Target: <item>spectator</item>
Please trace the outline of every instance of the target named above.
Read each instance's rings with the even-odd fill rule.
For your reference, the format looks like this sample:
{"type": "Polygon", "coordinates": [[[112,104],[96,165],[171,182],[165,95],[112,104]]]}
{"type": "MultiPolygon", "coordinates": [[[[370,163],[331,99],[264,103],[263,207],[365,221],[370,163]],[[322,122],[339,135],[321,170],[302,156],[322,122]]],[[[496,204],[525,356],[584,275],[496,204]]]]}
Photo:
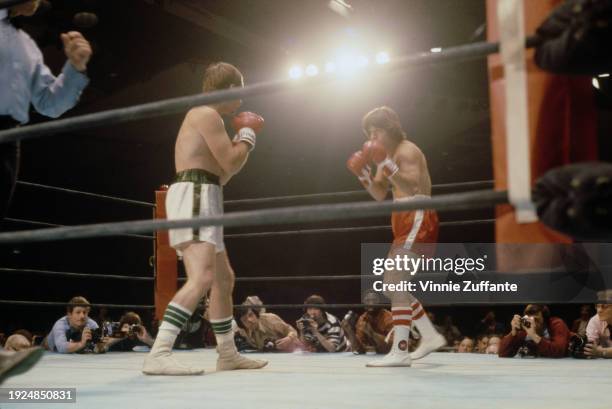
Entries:
{"type": "Polygon", "coordinates": [[[90,311],[90,304],[84,297],[79,296],[71,298],[67,306],[67,315],[56,321],[51,331],[43,343],[48,350],[63,353],[87,352],[101,352],[99,349],[95,351],[95,345],[99,340],[99,334],[93,332],[99,328],[97,323],[88,316],[90,311]]]}
{"type": "Polygon", "coordinates": [[[119,331],[113,334],[109,334],[102,339],[105,351],[131,351],[138,346],[145,346],[152,347],[154,340],[144,326],[140,317],[136,312],[128,312],[123,315],[120,320],[118,325],[119,331]]]}
{"type": "Polygon", "coordinates": [[[480,320],[477,326],[476,331],[477,334],[482,334],[487,335],[496,334],[504,332],[504,328],[502,323],[496,320],[495,312],[493,310],[489,310],[485,315],[483,319],[480,320]]]}
{"type": "MultiPolygon", "coordinates": [[[[306,307],[306,313],[296,323],[300,336],[300,340],[304,345],[306,349],[312,352],[341,352],[347,350],[347,341],[338,319],[333,315],[318,307],[306,307]]],[[[304,305],[325,305],[325,301],[320,295],[312,295],[304,301],[304,305]]]]}
{"type": "Polygon", "coordinates": [[[486,335],[479,335],[477,338],[475,352],[480,353],[486,353],[487,348],[489,343],[489,337],[486,335]]]}
{"type": "Polygon", "coordinates": [[[470,353],[474,351],[474,341],[472,338],[468,337],[464,337],[462,341],[461,341],[457,350],[458,353],[470,353]]]}
{"type": "Polygon", "coordinates": [[[499,345],[502,339],[498,336],[494,335],[489,338],[487,347],[486,348],[485,353],[488,354],[493,354],[497,355],[499,351],[499,345]]]}
{"type": "Polygon", "coordinates": [[[7,338],[4,348],[7,351],[11,351],[15,352],[27,349],[32,347],[31,343],[24,335],[20,334],[13,334],[7,338]]]}
{"type": "Polygon", "coordinates": [[[571,331],[576,334],[582,336],[586,336],[586,329],[588,324],[591,317],[591,305],[582,305],[580,309],[580,317],[575,320],[572,325],[571,331]]]}
{"type": "Polygon", "coordinates": [[[283,352],[292,352],[304,346],[299,340],[297,332],[293,327],[284,321],[276,314],[264,312],[256,305],[262,305],[253,303],[254,297],[260,300],[255,295],[247,298],[242,305],[252,307],[239,309],[236,314],[238,327],[241,329],[240,333],[246,340],[249,344],[259,351],[266,352],[278,351],[283,352]]]}
{"type": "Polygon", "coordinates": [[[21,335],[25,337],[30,345],[30,346],[34,346],[35,345],[34,340],[35,342],[35,336],[29,331],[25,329],[21,329],[14,331],[12,335],[21,335]]]}
{"type": "Polygon", "coordinates": [[[597,304],[597,314],[591,318],[587,326],[586,332],[589,343],[585,347],[585,355],[593,357],[612,358],[612,342],[611,338],[612,318],[612,304],[597,304]]]}
{"type": "Polygon", "coordinates": [[[393,327],[393,318],[391,312],[388,310],[376,305],[382,303],[379,294],[373,291],[369,291],[364,298],[364,304],[366,304],[365,312],[358,317],[354,330],[350,322],[349,316],[351,311],[341,323],[342,328],[350,341],[350,345],[353,352],[359,354],[363,354],[368,350],[372,350],[379,354],[386,354],[390,351],[392,344],[392,340],[389,334],[393,327]]]}
{"type": "Polygon", "coordinates": [[[544,305],[532,304],[528,304],[524,311],[524,317],[515,314],[511,322],[511,332],[502,339],[499,345],[499,351],[498,355],[501,357],[514,357],[518,352],[520,356],[528,355],[556,358],[564,357],[567,353],[570,336],[569,329],[563,320],[557,317],[550,317],[550,313],[548,307],[544,305]]]}

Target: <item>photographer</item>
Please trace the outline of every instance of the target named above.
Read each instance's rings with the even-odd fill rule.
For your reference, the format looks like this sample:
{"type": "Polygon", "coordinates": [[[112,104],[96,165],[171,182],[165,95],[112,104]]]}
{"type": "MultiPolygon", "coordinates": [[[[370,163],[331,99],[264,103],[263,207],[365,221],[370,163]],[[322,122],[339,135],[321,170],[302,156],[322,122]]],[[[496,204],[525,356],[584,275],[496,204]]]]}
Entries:
{"type": "Polygon", "coordinates": [[[550,317],[550,313],[548,307],[544,305],[532,304],[528,304],[524,311],[523,316],[515,315],[511,321],[511,332],[503,338],[499,344],[499,357],[514,357],[518,352],[520,356],[530,355],[544,357],[558,358],[566,356],[570,337],[569,329],[563,320],[557,317],[550,317]]]}
{"type": "Polygon", "coordinates": [[[261,312],[260,308],[250,302],[249,298],[241,305],[252,307],[250,308],[243,308],[236,311],[237,324],[241,330],[241,334],[245,337],[247,342],[259,351],[266,352],[292,352],[303,347],[298,337],[297,331],[290,325],[282,320],[278,315],[271,313],[261,312]]]}
{"type": "Polygon", "coordinates": [[[67,314],[56,322],[43,344],[48,350],[63,353],[90,352],[98,352],[94,346],[99,342],[98,324],[88,316],[90,311],[90,303],[83,297],[78,296],[72,298],[67,305],[67,314]]]}
{"type": "MultiPolygon", "coordinates": [[[[335,316],[325,311],[321,308],[313,307],[307,307],[306,312],[296,323],[300,336],[300,341],[304,344],[306,349],[312,352],[344,352],[348,345],[339,321],[335,316]]],[[[325,301],[320,295],[312,295],[304,301],[304,305],[324,305],[325,301]]]]}
{"type": "Polygon", "coordinates": [[[588,341],[584,349],[584,354],[589,357],[596,358],[612,358],[612,341],[611,337],[612,327],[612,304],[596,304],[597,314],[590,319],[586,330],[588,341]]]}
{"type": "Polygon", "coordinates": [[[377,353],[382,354],[386,354],[390,351],[392,344],[392,340],[391,336],[387,341],[387,336],[393,328],[393,318],[390,311],[375,305],[383,303],[377,292],[369,291],[364,297],[364,304],[366,304],[365,312],[359,316],[353,330],[353,326],[350,317],[351,311],[340,324],[342,328],[350,341],[351,348],[354,353],[363,354],[368,350],[373,350],[377,353]]]}
{"type": "Polygon", "coordinates": [[[113,332],[102,339],[105,351],[132,351],[137,346],[145,346],[152,347],[154,340],[143,325],[140,316],[134,312],[128,312],[123,315],[117,325],[113,327],[113,332]]]}

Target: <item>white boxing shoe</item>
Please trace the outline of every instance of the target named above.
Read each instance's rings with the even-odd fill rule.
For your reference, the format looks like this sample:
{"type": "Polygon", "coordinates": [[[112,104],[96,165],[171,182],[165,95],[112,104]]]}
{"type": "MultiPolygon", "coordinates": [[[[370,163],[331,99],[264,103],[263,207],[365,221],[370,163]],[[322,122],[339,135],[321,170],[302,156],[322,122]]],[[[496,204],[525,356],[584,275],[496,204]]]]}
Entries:
{"type": "Polygon", "coordinates": [[[177,376],[200,375],[204,373],[204,369],[192,368],[180,363],[173,358],[170,353],[160,353],[158,354],[149,354],[145,359],[143,366],[142,372],[147,375],[166,375],[177,376]]]}
{"type": "Polygon", "coordinates": [[[391,351],[386,355],[382,359],[370,362],[365,365],[368,367],[411,367],[411,357],[409,352],[397,349],[391,351]]]}
{"type": "Polygon", "coordinates": [[[424,357],[430,353],[435,351],[442,347],[447,345],[446,339],[440,334],[437,334],[432,337],[427,338],[423,336],[419,345],[416,350],[411,353],[410,355],[413,360],[417,360],[424,357]]]}
{"type": "Polygon", "coordinates": [[[217,371],[233,370],[248,369],[259,369],[265,367],[268,363],[268,361],[256,359],[250,359],[243,356],[237,353],[227,356],[219,357],[217,361],[217,371]]]}

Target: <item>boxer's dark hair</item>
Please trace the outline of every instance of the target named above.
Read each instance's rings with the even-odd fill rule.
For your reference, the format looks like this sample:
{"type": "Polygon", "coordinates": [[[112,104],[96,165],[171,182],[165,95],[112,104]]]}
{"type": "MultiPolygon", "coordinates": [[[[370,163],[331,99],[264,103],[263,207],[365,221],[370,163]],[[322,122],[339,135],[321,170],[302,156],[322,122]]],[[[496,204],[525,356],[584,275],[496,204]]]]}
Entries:
{"type": "Polygon", "coordinates": [[[209,65],[205,70],[203,84],[203,91],[206,92],[230,88],[233,84],[233,86],[241,87],[243,83],[243,77],[240,71],[234,65],[224,62],[217,62],[209,65]]]}
{"type": "Polygon", "coordinates": [[[362,120],[362,127],[367,139],[369,136],[369,129],[372,127],[383,129],[387,131],[388,135],[398,143],[407,138],[406,135],[402,128],[398,115],[394,110],[386,106],[382,106],[372,110],[365,115],[362,120]]]}

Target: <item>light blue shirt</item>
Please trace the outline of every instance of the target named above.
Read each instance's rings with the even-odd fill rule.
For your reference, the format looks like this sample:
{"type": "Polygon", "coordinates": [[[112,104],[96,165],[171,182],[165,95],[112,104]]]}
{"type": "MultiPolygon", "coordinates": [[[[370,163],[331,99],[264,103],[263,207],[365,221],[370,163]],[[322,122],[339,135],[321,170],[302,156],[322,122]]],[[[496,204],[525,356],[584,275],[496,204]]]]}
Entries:
{"type": "Polygon", "coordinates": [[[71,108],[75,106],[83,90],[87,85],[89,81],[86,75],[77,71],[68,60],[59,76],[55,77],[44,63],[42,54],[35,42],[24,32],[13,27],[8,20],[7,9],[0,10],[0,115],[8,115],[20,123],[28,123],[30,102],[38,112],[46,116],[56,118],[71,108]]]}
{"type": "MultiPolygon", "coordinates": [[[[67,338],[67,332],[70,327],[68,318],[69,317],[65,316],[56,321],[51,331],[47,337],[47,343],[49,350],[54,351],[61,353],[67,353],[69,342],[67,338]]],[[[86,327],[92,330],[98,329],[98,325],[95,321],[90,318],[87,319],[86,327]]]]}

